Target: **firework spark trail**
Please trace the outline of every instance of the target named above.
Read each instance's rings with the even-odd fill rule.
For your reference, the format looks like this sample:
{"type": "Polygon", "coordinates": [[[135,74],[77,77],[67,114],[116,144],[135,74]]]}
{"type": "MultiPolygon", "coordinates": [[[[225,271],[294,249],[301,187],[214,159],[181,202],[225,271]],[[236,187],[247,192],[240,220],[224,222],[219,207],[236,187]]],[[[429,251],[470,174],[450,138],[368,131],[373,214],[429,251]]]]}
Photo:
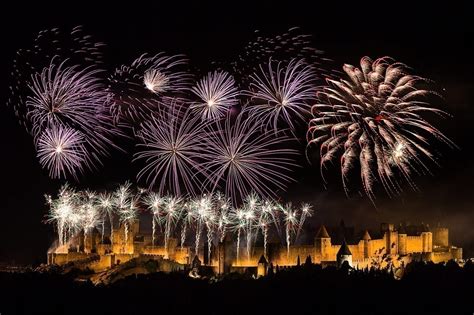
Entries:
{"type": "Polygon", "coordinates": [[[30,48],[18,50],[15,56],[12,72],[12,83],[10,86],[11,93],[7,103],[12,106],[21,124],[31,133],[32,123],[28,118],[28,109],[25,103],[30,92],[31,77],[51,66],[52,59],[58,64],[66,62],[70,65],[81,65],[82,69],[90,67],[97,68],[103,64],[103,57],[102,48],[104,44],[100,42],[94,41],[90,35],[84,33],[80,26],[76,26],[69,32],[61,30],[57,28],[40,31],[35,38],[30,48]]]}
{"type": "Polygon", "coordinates": [[[239,263],[240,255],[240,249],[241,235],[242,231],[244,231],[246,226],[245,223],[245,215],[244,211],[240,208],[232,208],[232,209],[229,215],[230,220],[231,224],[231,229],[235,232],[237,232],[236,256],[237,262],[238,263],[239,263]]]}
{"type": "Polygon", "coordinates": [[[322,176],[327,163],[339,159],[341,163],[341,171],[343,186],[348,194],[349,172],[359,166],[362,185],[367,196],[374,202],[374,182],[380,182],[388,195],[399,194],[402,188],[399,177],[405,180],[412,188],[416,187],[411,177],[413,172],[420,174],[430,171],[424,159],[437,164],[435,155],[429,148],[429,138],[434,138],[451,146],[455,146],[450,140],[424,118],[425,112],[443,116],[449,115],[445,112],[430,105],[430,97],[436,97],[436,93],[424,87],[429,83],[427,79],[410,74],[410,68],[386,56],[373,61],[367,57],[361,59],[360,69],[350,65],[343,66],[347,79],[327,79],[327,85],[318,94],[318,102],[312,108],[313,118],[310,122],[308,133],[309,144],[316,144],[320,151],[320,165],[322,176]]]}
{"type": "Polygon", "coordinates": [[[214,130],[210,132],[206,139],[206,151],[201,154],[205,161],[202,165],[207,175],[205,183],[213,192],[219,187],[224,190],[224,195],[231,196],[234,207],[239,201],[239,196],[244,197],[252,191],[264,197],[274,196],[277,189],[285,190],[285,184],[293,180],[288,174],[295,165],[293,158],[297,153],[295,149],[279,148],[290,139],[283,134],[277,137],[273,134],[261,133],[260,122],[253,120],[243,120],[240,114],[234,122],[227,118],[223,127],[217,123],[214,130]]]}
{"type": "Polygon", "coordinates": [[[98,198],[98,208],[100,209],[102,216],[102,244],[104,240],[105,228],[105,224],[106,218],[108,219],[110,228],[110,237],[111,245],[113,242],[113,216],[114,210],[112,198],[111,194],[107,193],[100,193],[97,198],[98,198]]]}
{"type": "Polygon", "coordinates": [[[67,174],[72,174],[76,179],[76,172],[82,172],[84,164],[86,161],[86,151],[84,144],[83,137],[81,133],[71,128],[59,126],[52,126],[54,127],[45,129],[38,138],[37,147],[37,156],[43,168],[49,169],[50,178],[61,178],[62,176],[66,177],[67,174]]]}
{"type": "Polygon", "coordinates": [[[191,201],[189,214],[191,219],[194,224],[195,232],[195,254],[198,255],[200,240],[203,228],[203,224],[205,224],[209,218],[211,214],[212,208],[212,196],[207,195],[203,195],[192,200],[191,201]]]}
{"type": "Polygon", "coordinates": [[[111,110],[115,121],[127,124],[135,125],[147,119],[162,106],[169,106],[170,99],[181,98],[182,93],[187,91],[190,87],[192,77],[185,68],[188,61],[181,55],[171,56],[166,56],[163,52],[153,56],[148,56],[145,54],[136,59],[129,65],[123,65],[115,70],[115,72],[108,78],[109,82],[108,90],[113,94],[113,99],[111,110]]]}
{"type": "Polygon", "coordinates": [[[277,220],[275,213],[277,208],[274,202],[269,200],[265,200],[261,202],[258,214],[258,226],[262,231],[264,239],[264,256],[268,259],[267,252],[267,247],[268,233],[272,222],[278,230],[277,220]]]}
{"type": "Polygon", "coordinates": [[[201,121],[199,117],[192,116],[189,110],[185,109],[179,104],[174,104],[161,111],[158,116],[143,124],[137,135],[140,142],[137,146],[138,150],[133,161],[143,160],[146,164],[139,172],[137,176],[138,180],[144,178],[151,188],[157,184],[159,193],[163,194],[166,190],[174,195],[180,196],[186,194],[197,195],[203,186],[199,177],[195,174],[203,172],[198,160],[203,151],[206,137],[205,129],[207,123],[201,121]]]}
{"type": "Polygon", "coordinates": [[[286,242],[287,250],[287,257],[289,257],[290,248],[291,242],[291,237],[298,225],[298,222],[297,213],[293,208],[291,204],[292,203],[289,203],[285,205],[279,205],[280,210],[283,214],[284,218],[283,218],[285,229],[286,242]]]}
{"type": "MultiPolygon", "coordinates": [[[[228,230],[236,233],[237,242],[236,255],[240,265],[240,250],[242,235],[246,241],[246,256],[249,261],[252,257],[252,246],[260,229],[264,237],[264,255],[268,255],[267,250],[267,238],[271,227],[279,228],[280,220],[278,213],[282,213],[282,223],[285,228],[285,242],[288,252],[292,241],[297,242],[299,233],[305,221],[312,213],[310,204],[303,204],[299,209],[293,209],[291,204],[282,205],[275,201],[263,199],[255,193],[245,196],[243,205],[236,208],[230,207],[229,198],[219,192],[192,198],[175,197],[170,195],[162,197],[156,192],[133,191],[130,183],[126,182],[118,187],[113,193],[88,191],[76,191],[65,184],[60,190],[57,198],[45,196],[50,209],[47,222],[54,222],[58,228],[58,237],[60,246],[64,245],[74,236],[83,231],[84,244],[87,244],[87,238],[93,230],[98,229],[108,217],[113,232],[113,214],[117,213],[120,221],[125,231],[125,240],[121,247],[123,252],[127,243],[130,225],[137,219],[139,206],[142,205],[148,208],[153,217],[153,235],[156,234],[156,226],[163,227],[164,239],[164,248],[168,251],[169,241],[177,227],[181,227],[181,247],[183,248],[186,238],[186,231],[189,226],[195,231],[194,250],[198,256],[203,230],[206,229],[208,248],[208,254],[207,258],[210,265],[212,256],[212,246],[215,240],[222,242],[228,230]]],[[[155,239],[152,235],[152,246],[155,246],[155,239]]]]}
{"type": "Polygon", "coordinates": [[[246,246],[247,256],[249,260],[251,256],[251,250],[253,238],[253,233],[252,233],[255,228],[257,218],[256,213],[260,205],[260,201],[256,193],[251,193],[245,200],[243,205],[244,215],[245,227],[246,239],[247,243],[246,246]]]}
{"type": "Polygon", "coordinates": [[[331,74],[327,69],[327,64],[331,61],[323,56],[324,52],[313,47],[311,35],[303,34],[298,27],[293,27],[284,33],[272,36],[267,36],[256,30],[256,38],[248,43],[243,50],[231,64],[232,72],[238,77],[244,87],[248,86],[249,82],[248,74],[256,72],[261,64],[267,63],[270,58],[278,61],[287,63],[293,59],[305,60],[309,64],[313,66],[317,74],[320,78],[325,77],[331,74]]]}
{"type": "Polygon", "coordinates": [[[230,223],[229,213],[231,209],[230,208],[230,199],[220,192],[216,192],[214,195],[215,197],[215,201],[217,204],[216,208],[218,209],[217,227],[217,231],[219,236],[219,242],[223,242],[225,238],[227,232],[227,228],[230,223]]]}
{"type": "Polygon", "coordinates": [[[204,119],[210,120],[211,119],[216,119],[226,115],[226,113],[230,108],[238,103],[237,97],[239,93],[236,87],[233,77],[226,72],[220,71],[215,71],[209,73],[198,82],[197,85],[192,88],[192,91],[200,100],[191,104],[190,108],[204,119]]]}
{"type": "Polygon", "coordinates": [[[165,239],[164,237],[165,248],[168,253],[168,245],[170,236],[172,232],[174,225],[181,215],[181,209],[182,198],[169,196],[165,198],[163,210],[163,219],[165,226],[165,239]]]}
{"type": "Polygon", "coordinates": [[[300,212],[298,225],[296,235],[295,242],[297,241],[299,237],[305,221],[306,221],[307,218],[312,216],[313,214],[312,206],[311,205],[307,203],[303,203],[300,208],[300,212]]]}
{"type": "Polygon", "coordinates": [[[302,60],[291,60],[286,66],[280,62],[275,62],[270,59],[266,65],[266,70],[261,64],[260,72],[256,72],[251,75],[250,90],[245,93],[251,97],[250,105],[246,108],[250,111],[249,115],[260,118],[266,130],[272,130],[277,134],[279,130],[279,123],[284,123],[284,128],[288,128],[294,134],[296,126],[293,121],[306,121],[306,117],[310,114],[311,104],[314,100],[316,95],[316,86],[315,84],[316,76],[313,68],[302,60]]]}
{"type": "Polygon", "coordinates": [[[114,193],[114,203],[117,209],[117,213],[119,216],[120,221],[124,226],[125,238],[124,247],[128,241],[129,225],[136,219],[137,215],[137,198],[132,194],[131,189],[131,182],[127,182],[117,188],[117,190],[114,193]]]}
{"type": "Polygon", "coordinates": [[[92,68],[87,68],[80,70],[78,66],[67,67],[64,62],[58,65],[54,64],[54,58],[49,67],[44,68],[41,72],[33,75],[29,84],[31,95],[27,96],[26,105],[28,112],[27,117],[32,124],[31,132],[36,142],[47,128],[55,128],[66,127],[76,130],[83,140],[83,145],[88,149],[82,153],[85,166],[92,168],[97,163],[101,163],[101,157],[107,156],[109,147],[118,148],[112,141],[113,136],[122,135],[111,125],[111,117],[108,113],[109,94],[105,91],[98,75],[102,71],[92,68]]]}
{"type": "Polygon", "coordinates": [[[79,208],[81,218],[80,223],[82,229],[84,234],[84,248],[86,248],[87,240],[87,236],[88,238],[90,232],[98,226],[102,224],[101,216],[99,210],[98,212],[96,194],[91,191],[85,191],[80,194],[80,198],[82,198],[81,205],[79,208]]]}
{"type": "Polygon", "coordinates": [[[155,244],[156,228],[157,223],[161,228],[161,219],[160,221],[161,213],[161,209],[164,202],[164,198],[159,195],[160,194],[153,192],[149,192],[144,199],[144,203],[148,208],[152,215],[152,246],[156,245],[155,244]]]}

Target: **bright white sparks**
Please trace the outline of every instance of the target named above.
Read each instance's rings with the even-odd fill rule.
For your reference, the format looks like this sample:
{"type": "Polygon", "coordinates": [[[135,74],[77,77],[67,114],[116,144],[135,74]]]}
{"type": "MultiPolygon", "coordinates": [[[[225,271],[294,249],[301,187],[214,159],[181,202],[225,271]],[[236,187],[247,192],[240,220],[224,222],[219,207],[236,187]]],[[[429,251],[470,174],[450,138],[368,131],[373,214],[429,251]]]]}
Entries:
{"type": "Polygon", "coordinates": [[[215,71],[209,73],[198,82],[197,85],[192,88],[192,92],[201,100],[191,104],[190,108],[202,116],[203,119],[215,119],[224,116],[230,108],[232,106],[238,103],[237,97],[239,94],[232,76],[225,72],[221,71],[215,71]]]}

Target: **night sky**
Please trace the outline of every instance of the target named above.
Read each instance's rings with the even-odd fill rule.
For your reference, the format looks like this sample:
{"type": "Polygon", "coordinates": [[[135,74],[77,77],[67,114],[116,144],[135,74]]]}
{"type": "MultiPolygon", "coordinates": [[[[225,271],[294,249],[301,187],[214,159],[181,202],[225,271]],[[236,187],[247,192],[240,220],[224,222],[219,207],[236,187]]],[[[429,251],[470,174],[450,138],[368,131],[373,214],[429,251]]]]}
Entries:
{"type": "MultiPolygon", "coordinates": [[[[302,2],[294,1],[277,5],[271,1],[256,5],[237,1],[226,4],[209,4],[194,0],[192,5],[183,3],[172,5],[156,1],[125,6],[116,1],[106,5],[86,1],[64,2],[60,4],[28,4],[18,1],[1,9],[0,108],[0,173],[1,177],[0,204],[0,262],[37,263],[46,261],[46,252],[55,236],[53,226],[42,224],[47,211],[43,194],[54,194],[63,181],[51,180],[38,163],[31,138],[17,122],[12,109],[4,105],[8,96],[9,74],[15,52],[18,48],[29,47],[38,31],[51,27],[69,28],[80,25],[97,40],[107,43],[106,58],[110,70],[117,65],[130,62],[144,52],[153,53],[165,51],[171,54],[184,53],[189,57],[194,67],[207,70],[213,60],[228,60],[250,40],[254,38],[254,31],[259,30],[268,35],[281,33],[294,26],[300,26],[303,33],[312,34],[315,47],[326,52],[325,56],[333,60],[334,67],[340,70],[344,62],[358,66],[359,59],[366,55],[375,58],[388,55],[412,67],[417,74],[434,80],[445,99],[445,108],[455,118],[440,121],[437,126],[459,146],[459,151],[440,146],[436,148],[442,153],[441,168],[433,168],[433,176],[414,177],[420,191],[412,191],[408,186],[401,196],[390,199],[379,193],[376,209],[366,198],[354,194],[348,199],[343,192],[339,178],[332,178],[330,183],[324,187],[317,167],[305,165],[296,173],[297,183],[291,185],[284,199],[296,202],[303,200],[313,203],[317,211],[311,224],[317,226],[322,222],[329,225],[337,224],[343,218],[347,225],[376,227],[382,221],[438,224],[449,226],[453,244],[464,246],[466,256],[474,256],[474,196],[472,185],[474,174],[473,153],[474,119],[474,79],[473,55],[474,29],[470,10],[466,4],[432,4],[424,5],[391,1],[380,4],[348,5],[340,1],[306,1],[302,2]]],[[[104,160],[104,167],[81,178],[81,186],[96,188],[113,185],[134,176],[135,169],[131,165],[129,155],[115,153],[112,158],[104,160]]]]}

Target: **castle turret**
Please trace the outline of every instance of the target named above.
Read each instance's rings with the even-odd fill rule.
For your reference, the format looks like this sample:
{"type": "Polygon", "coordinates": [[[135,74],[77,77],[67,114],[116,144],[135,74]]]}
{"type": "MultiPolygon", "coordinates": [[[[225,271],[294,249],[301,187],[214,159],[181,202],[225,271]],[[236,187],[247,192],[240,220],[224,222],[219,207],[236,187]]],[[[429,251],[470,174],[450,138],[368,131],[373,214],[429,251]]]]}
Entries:
{"type": "Polygon", "coordinates": [[[342,266],[345,261],[347,261],[350,267],[351,266],[352,268],[352,254],[348,247],[346,242],[345,239],[344,240],[338,252],[337,253],[337,264],[339,268],[342,266]]]}
{"type": "Polygon", "coordinates": [[[229,272],[230,270],[232,256],[230,251],[232,251],[232,244],[230,239],[226,236],[225,236],[224,240],[218,243],[218,273],[220,274],[224,274],[229,272]]]}
{"type": "Polygon", "coordinates": [[[370,257],[370,243],[371,237],[368,231],[369,230],[366,230],[362,238],[362,239],[364,243],[364,258],[366,259],[370,257]]]}
{"type": "Polygon", "coordinates": [[[432,241],[433,237],[428,225],[423,225],[422,228],[421,236],[422,238],[422,252],[425,253],[429,253],[433,251],[433,245],[432,241]]]}
{"type": "Polygon", "coordinates": [[[449,246],[449,232],[447,228],[438,226],[434,228],[432,232],[433,234],[433,246],[438,247],[445,247],[445,248],[449,246]]]}
{"type": "Polygon", "coordinates": [[[267,275],[268,263],[264,256],[262,254],[258,262],[257,271],[257,277],[262,277],[267,275]]]}
{"type": "Polygon", "coordinates": [[[381,226],[381,230],[383,234],[384,232],[384,238],[386,242],[386,253],[389,254],[397,254],[398,252],[398,232],[394,230],[394,225],[392,224],[386,223],[382,223],[381,226]]]}
{"type": "Polygon", "coordinates": [[[401,255],[406,255],[407,253],[407,233],[405,227],[402,225],[401,224],[398,230],[398,254],[401,255]]]}
{"type": "Polygon", "coordinates": [[[324,225],[322,225],[316,235],[315,240],[316,255],[314,256],[319,256],[321,257],[321,261],[329,260],[329,254],[331,246],[331,239],[324,225]]]}

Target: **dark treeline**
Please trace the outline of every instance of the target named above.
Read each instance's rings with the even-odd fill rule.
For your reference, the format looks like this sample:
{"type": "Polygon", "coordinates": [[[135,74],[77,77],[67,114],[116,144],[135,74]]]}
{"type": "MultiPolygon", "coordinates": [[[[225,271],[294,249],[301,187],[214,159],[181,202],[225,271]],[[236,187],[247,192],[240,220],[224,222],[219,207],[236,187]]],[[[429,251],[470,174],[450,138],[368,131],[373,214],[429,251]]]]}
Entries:
{"type": "Polygon", "coordinates": [[[220,280],[206,279],[192,279],[182,273],[163,274],[159,273],[144,275],[130,276],[109,286],[95,287],[90,282],[77,282],[77,272],[67,274],[27,272],[23,273],[0,273],[0,313],[5,314],[195,314],[253,314],[300,313],[323,314],[473,314],[474,305],[472,285],[474,281],[474,264],[468,262],[463,269],[453,262],[445,264],[413,263],[407,266],[407,271],[402,280],[395,280],[390,272],[375,270],[347,270],[328,267],[323,269],[318,265],[303,265],[278,271],[258,280],[250,280],[250,276],[231,274],[220,280]]]}

